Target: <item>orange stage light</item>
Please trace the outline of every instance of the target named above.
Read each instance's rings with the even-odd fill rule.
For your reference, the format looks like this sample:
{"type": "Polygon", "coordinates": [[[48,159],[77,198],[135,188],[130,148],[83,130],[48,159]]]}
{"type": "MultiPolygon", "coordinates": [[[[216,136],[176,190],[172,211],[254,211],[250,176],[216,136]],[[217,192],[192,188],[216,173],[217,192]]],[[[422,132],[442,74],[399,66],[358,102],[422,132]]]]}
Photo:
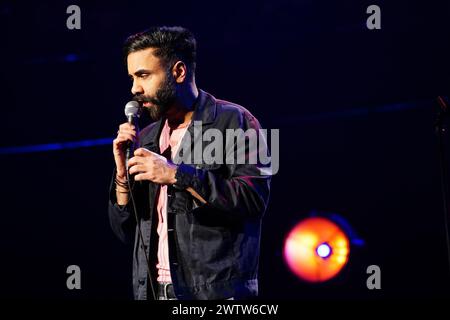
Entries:
{"type": "Polygon", "coordinates": [[[330,279],[336,276],[347,263],[350,249],[348,238],[342,229],[333,222],[325,218],[319,217],[312,217],[304,220],[297,224],[289,234],[284,245],[284,257],[289,267],[297,276],[306,281],[311,282],[322,282],[330,279]]]}

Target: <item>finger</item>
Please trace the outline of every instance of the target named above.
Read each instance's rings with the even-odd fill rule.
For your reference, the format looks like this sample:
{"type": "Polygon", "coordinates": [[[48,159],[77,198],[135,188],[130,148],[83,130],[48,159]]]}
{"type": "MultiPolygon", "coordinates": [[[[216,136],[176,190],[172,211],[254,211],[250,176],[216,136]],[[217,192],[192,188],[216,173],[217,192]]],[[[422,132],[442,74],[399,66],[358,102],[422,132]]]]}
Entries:
{"type": "Polygon", "coordinates": [[[119,130],[128,130],[126,129],[134,130],[136,127],[132,124],[128,123],[124,123],[119,126],[119,130]]]}
{"type": "Polygon", "coordinates": [[[145,174],[143,173],[141,173],[136,175],[135,174],[134,179],[136,181],[145,180],[145,174]]]}
{"type": "Polygon", "coordinates": [[[116,133],[121,134],[130,134],[134,136],[135,138],[137,135],[136,131],[127,129],[123,129],[121,130],[120,130],[116,133]]]}
{"type": "Polygon", "coordinates": [[[135,139],[136,138],[132,135],[127,133],[119,133],[117,137],[117,138],[119,142],[130,141],[134,141],[135,139]]]}
{"type": "Polygon", "coordinates": [[[133,141],[131,136],[129,137],[125,137],[121,136],[114,139],[114,145],[121,147],[128,141],[133,141]]]}
{"type": "Polygon", "coordinates": [[[130,174],[145,172],[146,170],[145,166],[141,164],[137,164],[132,166],[129,168],[129,174],[130,174]]]}
{"type": "Polygon", "coordinates": [[[119,133],[118,131],[118,137],[123,136],[132,137],[134,140],[135,136],[133,133],[129,132],[124,132],[120,131],[119,133]]]}
{"type": "Polygon", "coordinates": [[[128,165],[131,166],[139,164],[143,164],[145,159],[144,157],[137,156],[133,156],[135,157],[130,158],[128,162],[128,165]]]}
{"type": "Polygon", "coordinates": [[[152,155],[152,153],[148,150],[144,148],[137,148],[139,149],[135,150],[134,155],[136,156],[147,157],[152,155]]]}

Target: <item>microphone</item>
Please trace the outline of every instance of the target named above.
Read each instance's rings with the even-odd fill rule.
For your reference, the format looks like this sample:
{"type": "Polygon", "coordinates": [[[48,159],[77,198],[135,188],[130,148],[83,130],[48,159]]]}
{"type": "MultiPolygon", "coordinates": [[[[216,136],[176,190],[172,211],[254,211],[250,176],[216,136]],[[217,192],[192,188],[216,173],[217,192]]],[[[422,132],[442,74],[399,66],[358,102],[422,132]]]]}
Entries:
{"type": "MultiPolygon", "coordinates": [[[[126,105],[124,111],[128,121],[128,123],[134,125],[136,129],[136,132],[138,132],[138,120],[140,116],[141,112],[140,104],[136,101],[129,101],[126,105]]],[[[134,146],[134,141],[129,141],[126,145],[126,169],[128,173],[128,160],[133,156],[134,146]]]]}

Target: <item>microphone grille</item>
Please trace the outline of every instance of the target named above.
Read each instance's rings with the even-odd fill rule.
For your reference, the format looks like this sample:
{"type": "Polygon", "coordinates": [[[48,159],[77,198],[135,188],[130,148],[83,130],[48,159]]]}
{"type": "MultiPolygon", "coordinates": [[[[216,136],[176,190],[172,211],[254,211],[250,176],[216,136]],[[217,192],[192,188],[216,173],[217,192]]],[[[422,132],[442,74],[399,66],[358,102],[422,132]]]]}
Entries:
{"type": "Polygon", "coordinates": [[[127,117],[132,116],[138,116],[139,118],[140,112],[140,107],[138,102],[136,101],[129,101],[126,105],[124,110],[125,114],[127,117]]]}

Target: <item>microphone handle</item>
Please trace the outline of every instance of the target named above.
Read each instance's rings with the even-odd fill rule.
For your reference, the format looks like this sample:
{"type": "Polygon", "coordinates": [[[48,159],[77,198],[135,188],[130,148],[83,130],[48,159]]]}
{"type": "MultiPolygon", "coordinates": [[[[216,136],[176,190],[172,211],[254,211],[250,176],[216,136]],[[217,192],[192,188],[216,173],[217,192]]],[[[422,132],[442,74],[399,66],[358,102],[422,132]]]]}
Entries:
{"type": "MultiPolygon", "coordinates": [[[[134,149],[134,141],[128,141],[126,145],[126,167],[127,173],[129,168],[128,165],[128,160],[133,157],[134,149]]],[[[136,117],[132,115],[128,115],[127,118],[129,124],[134,125],[137,130],[137,117],[136,117]]],[[[135,131],[138,132],[138,130],[135,131]]]]}

